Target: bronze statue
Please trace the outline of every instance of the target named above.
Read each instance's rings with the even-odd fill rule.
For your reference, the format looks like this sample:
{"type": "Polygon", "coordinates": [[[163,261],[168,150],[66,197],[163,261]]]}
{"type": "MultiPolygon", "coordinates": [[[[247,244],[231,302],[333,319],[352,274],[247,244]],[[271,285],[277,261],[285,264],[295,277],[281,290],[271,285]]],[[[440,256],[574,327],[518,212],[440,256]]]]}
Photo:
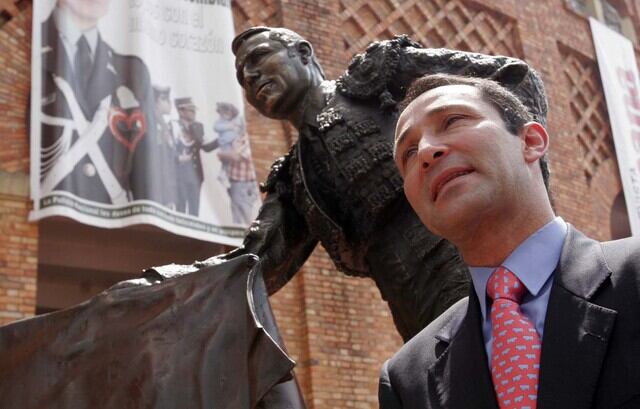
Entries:
{"type": "Polygon", "coordinates": [[[372,277],[389,305],[398,331],[406,341],[465,293],[468,283],[465,266],[453,245],[426,230],[404,198],[401,179],[392,160],[393,131],[397,118],[395,107],[411,81],[427,73],[444,72],[493,78],[517,94],[539,122],[545,123],[547,105],[539,76],[521,60],[448,50],[424,48],[404,36],[372,44],[365,53],[355,56],[346,72],[336,81],[327,81],[309,43],[297,34],[282,28],[255,27],[240,34],[233,42],[238,78],[250,103],[267,117],[288,120],[299,130],[299,138],[288,154],[276,161],[262,189],[267,196],[256,220],[252,225],[241,248],[192,266],[166,266],[148,270],[143,279],[122,283],[77,307],[0,327],[0,347],[9,358],[0,363],[0,392],[6,407],[155,407],[305,408],[295,381],[290,379],[292,361],[287,357],[269,308],[266,292],[275,293],[298,271],[318,242],[322,243],[338,269],[350,275],[372,277]],[[259,255],[258,264],[246,253],[259,255]],[[237,295],[229,298],[231,285],[237,295]]]}
{"type": "Polygon", "coordinates": [[[272,315],[263,281],[255,265],[255,257],[246,255],[219,265],[210,265],[205,268],[171,265],[148,271],[144,278],[120,283],[88,301],[68,309],[12,323],[0,328],[0,383],[1,407],[7,409],[174,408],[254,409],[259,408],[278,409],[282,408],[303,409],[304,405],[293,381],[289,381],[294,364],[284,350],[272,315]]]}
{"type": "Polygon", "coordinates": [[[465,266],[453,245],[428,231],[407,203],[402,188],[402,182],[392,158],[393,135],[397,116],[395,106],[413,80],[427,73],[444,72],[492,78],[516,92],[538,120],[545,121],[547,107],[542,83],[537,74],[524,62],[510,57],[496,57],[450,50],[425,48],[403,36],[369,45],[365,53],[355,56],[346,72],[336,81],[327,81],[310,44],[296,33],[283,28],[253,27],[238,35],[232,45],[236,60],[237,79],[244,88],[247,100],[261,113],[270,118],[287,120],[299,130],[299,138],[288,153],[275,162],[265,183],[260,186],[266,198],[241,247],[221,258],[230,258],[243,253],[258,254],[269,294],[276,292],[296,273],[320,241],[338,269],[350,275],[372,278],[390,307],[396,327],[406,342],[453,303],[467,294],[468,279],[465,266]]]}

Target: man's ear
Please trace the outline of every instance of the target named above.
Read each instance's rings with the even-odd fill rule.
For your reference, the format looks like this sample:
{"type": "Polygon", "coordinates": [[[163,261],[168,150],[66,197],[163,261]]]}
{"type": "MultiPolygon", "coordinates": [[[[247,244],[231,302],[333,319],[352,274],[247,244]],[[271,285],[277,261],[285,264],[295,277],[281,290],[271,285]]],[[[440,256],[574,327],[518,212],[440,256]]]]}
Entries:
{"type": "Polygon", "coordinates": [[[549,137],[545,128],[539,122],[528,122],[523,127],[521,131],[521,135],[523,146],[523,152],[524,158],[527,163],[532,163],[540,159],[547,152],[549,145],[549,137]]]}
{"type": "Polygon", "coordinates": [[[301,40],[296,43],[296,49],[301,58],[301,59],[304,64],[308,64],[311,60],[311,58],[313,54],[313,50],[311,45],[308,41],[301,40]]]}

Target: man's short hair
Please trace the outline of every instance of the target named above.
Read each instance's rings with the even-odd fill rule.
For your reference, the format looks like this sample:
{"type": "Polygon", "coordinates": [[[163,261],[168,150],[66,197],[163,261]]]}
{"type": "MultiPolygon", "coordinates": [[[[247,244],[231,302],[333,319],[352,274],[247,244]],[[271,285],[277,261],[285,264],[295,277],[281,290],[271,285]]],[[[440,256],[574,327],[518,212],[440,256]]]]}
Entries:
{"type": "MultiPolygon", "coordinates": [[[[495,81],[489,79],[440,73],[436,74],[426,75],[414,81],[408,90],[404,99],[398,106],[399,112],[404,111],[409,104],[427,91],[440,87],[450,85],[468,85],[477,88],[483,100],[489,103],[497,110],[504,122],[507,130],[516,136],[525,124],[533,120],[533,116],[524,104],[520,101],[516,95],[495,81]]],[[[540,160],[540,166],[546,190],[550,193],[549,179],[550,173],[546,153],[540,160]]]]}
{"type": "MultiPolygon", "coordinates": [[[[235,37],[232,42],[232,51],[234,55],[237,55],[237,51],[243,43],[251,37],[262,32],[269,32],[269,39],[280,43],[287,49],[290,56],[294,55],[292,51],[300,41],[308,41],[294,31],[280,27],[254,26],[242,32],[235,37]]],[[[323,70],[316,58],[313,52],[310,57],[313,65],[325,80],[326,77],[323,70]]]]}

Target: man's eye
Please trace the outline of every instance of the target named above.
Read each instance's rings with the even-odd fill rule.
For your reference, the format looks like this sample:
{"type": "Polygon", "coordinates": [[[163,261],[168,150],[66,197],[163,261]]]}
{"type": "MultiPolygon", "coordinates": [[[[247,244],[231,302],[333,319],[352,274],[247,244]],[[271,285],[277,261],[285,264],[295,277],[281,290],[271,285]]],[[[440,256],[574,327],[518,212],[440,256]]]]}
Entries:
{"type": "Polygon", "coordinates": [[[444,129],[446,129],[453,125],[456,121],[463,119],[465,117],[462,115],[451,115],[447,117],[446,117],[443,124],[444,129]]]}
{"type": "Polygon", "coordinates": [[[410,146],[403,152],[402,159],[403,164],[405,164],[416,155],[417,151],[417,147],[413,146],[410,146]]]}

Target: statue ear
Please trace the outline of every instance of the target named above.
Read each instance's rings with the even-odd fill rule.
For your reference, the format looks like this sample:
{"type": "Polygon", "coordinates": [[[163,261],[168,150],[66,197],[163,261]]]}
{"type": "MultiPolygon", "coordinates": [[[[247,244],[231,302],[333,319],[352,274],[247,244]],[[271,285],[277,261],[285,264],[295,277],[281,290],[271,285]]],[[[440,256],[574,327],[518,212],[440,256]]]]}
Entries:
{"type": "Polygon", "coordinates": [[[313,54],[313,50],[311,44],[308,42],[303,40],[296,43],[296,49],[301,58],[302,62],[305,64],[309,63],[313,54]]]}

